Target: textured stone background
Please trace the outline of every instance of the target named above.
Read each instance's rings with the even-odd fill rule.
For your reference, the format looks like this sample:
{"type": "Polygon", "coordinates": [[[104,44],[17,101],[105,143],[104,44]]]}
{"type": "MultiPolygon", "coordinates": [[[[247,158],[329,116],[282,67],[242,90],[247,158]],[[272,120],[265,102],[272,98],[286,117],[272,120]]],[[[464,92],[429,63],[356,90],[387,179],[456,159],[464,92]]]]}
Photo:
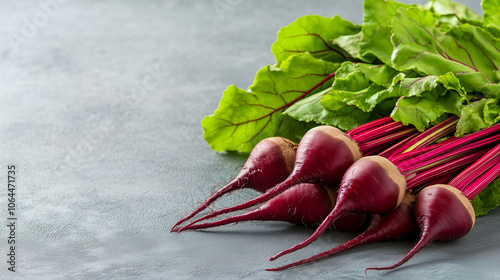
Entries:
{"type": "MultiPolygon", "coordinates": [[[[362,1],[90,1],[0,1],[0,104],[0,176],[3,185],[0,189],[0,216],[2,224],[7,221],[7,165],[16,165],[18,216],[16,232],[17,274],[7,272],[7,226],[0,226],[0,279],[39,279],[219,279],[223,278],[280,279],[328,278],[351,279],[365,278],[364,269],[368,266],[388,265],[398,260],[411,248],[413,241],[395,242],[370,245],[335,258],[279,273],[264,272],[272,263],[267,262],[268,257],[307,238],[313,230],[279,223],[250,223],[233,225],[205,232],[168,233],[172,224],[202,201],[212,190],[235,176],[245,157],[214,153],[202,138],[201,119],[215,110],[225,88],[232,83],[244,88],[251,84],[255,73],[262,65],[275,63],[270,48],[279,28],[306,14],[339,15],[356,23],[361,23],[362,1]],[[230,9],[217,12],[214,3],[226,3],[230,9]]],[[[486,217],[479,219],[471,235],[453,243],[437,243],[427,248],[404,266],[392,272],[369,272],[367,278],[402,279],[469,278],[473,275],[483,279],[500,279],[500,241],[500,211],[496,210],[486,217]]],[[[331,233],[324,236],[308,248],[276,262],[281,264],[322,251],[353,237],[351,233],[331,233]]],[[[253,197],[254,193],[246,190],[220,202],[218,206],[234,204],[253,197]]],[[[480,11],[479,1],[464,1],[476,10],[480,11]]]]}

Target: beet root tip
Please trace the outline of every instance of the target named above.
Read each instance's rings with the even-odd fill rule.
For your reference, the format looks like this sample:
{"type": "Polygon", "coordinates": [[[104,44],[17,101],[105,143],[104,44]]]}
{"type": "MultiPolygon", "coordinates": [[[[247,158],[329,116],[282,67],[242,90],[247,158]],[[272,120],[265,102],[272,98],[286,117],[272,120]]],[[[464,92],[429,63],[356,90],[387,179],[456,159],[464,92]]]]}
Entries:
{"type": "Polygon", "coordinates": [[[176,232],[180,229],[176,226],[173,226],[170,230],[171,233],[176,232]]]}

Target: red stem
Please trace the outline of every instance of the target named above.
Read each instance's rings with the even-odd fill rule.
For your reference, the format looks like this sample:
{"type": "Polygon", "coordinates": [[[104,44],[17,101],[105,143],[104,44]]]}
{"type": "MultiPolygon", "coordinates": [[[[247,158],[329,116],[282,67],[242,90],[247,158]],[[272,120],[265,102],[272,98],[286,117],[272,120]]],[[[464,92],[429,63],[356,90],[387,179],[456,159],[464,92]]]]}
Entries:
{"type": "MultiPolygon", "coordinates": [[[[414,158],[413,157],[413,162],[416,163],[444,154],[448,153],[453,150],[464,145],[471,143],[478,140],[483,139],[489,136],[497,134],[500,129],[500,123],[490,127],[468,135],[458,138],[453,137],[452,140],[442,141],[447,143],[431,152],[425,153],[414,158]]],[[[397,162],[401,161],[398,155],[390,161],[394,163],[399,166],[397,162]]],[[[405,154],[400,155],[404,156],[405,154]]]]}
{"type": "Polygon", "coordinates": [[[346,132],[346,136],[347,135],[352,138],[355,135],[359,134],[368,130],[370,130],[374,127],[378,127],[378,126],[392,122],[393,122],[392,118],[388,116],[389,117],[386,117],[380,118],[370,122],[363,124],[352,129],[346,132]]]}
{"type": "MultiPolygon", "coordinates": [[[[375,139],[381,136],[382,135],[390,135],[396,132],[402,130],[410,128],[405,126],[399,122],[394,122],[393,120],[393,122],[385,124],[358,134],[352,136],[351,138],[357,142],[359,143],[366,142],[370,140],[375,139]]],[[[412,129],[416,130],[415,128],[412,129]]]]}
{"type": "Polygon", "coordinates": [[[389,159],[406,152],[414,150],[418,148],[426,146],[435,141],[445,136],[451,132],[455,130],[455,127],[459,120],[457,116],[452,116],[444,121],[428,129],[410,141],[406,143],[399,148],[390,155],[389,159]]]}
{"type": "Polygon", "coordinates": [[[500,145],[497,145],[482,157],[482,158],[455,177],[449,184],[463,191],[468,184],[473,180],[479,176],[483,168],[482,167],[492,162],[492,161],[499,160],[500,149],[500,145]]]}
{"type": "Polygon", "coordinates": [[[471,200],[500,175],[500,144],[498,144],[473,164],[458,175],[448,184],[460,190],[465,194],[467,198],[471,200]]]}
{"type": "MultiPolygon", "coordinates": [[[[482,148],[493,143],[500,141],[500,135],[495,135],[485,139],[479,140],[486,135],[483,131],[480,131],[461,138],[456,138],[456,140],[449,143],[438,148],[425,153],[403,162],[396,163],[393,161],[400,169],[402,173],[409,175],[416,172],[426,170],[430,168],[437,163],[448,162],[458,155],[464,155],[472,153],[475,149],[482,148]]],[[[496,129],[500,128],[498,125],[496,129]]]]}
{"type": "Polygon", "coordinates": [[[475,181],[475,183],[468,187],[466,189],[463,193],[465,194],[467,198],[471,200],[476,196],[494,180],[500,175],[500,163],[495,164],[490,170],[485,173],[475,181]]]}
{"type": "Polygon", "coordinates": [[[444,176],[448,174],[448,173],[452,173],[477,160],[486,153],[487,150],[484,149],[472,154],[461,156],[449,162],[442,164],[441,163],[437,166],[433,166],[433,167],[407,180],[407,189],[412,189],[427,182],[440,176],[444,176]]]}
{"type": "Polygon", "coordinates": [[[368,142],[359,144],[359,141],[358,143],[362,151],[364,151],[363,154],[365,156],[374,154],[384,148],[384,145],[392,143],[402,138],[405,139],[410,137],[410,136],[415,134],[416,130],[415,128],[406,128],[408,129],[398,131],[382,137],[376,139],[368,142]]]}
{"type": "Polygon", "coordinates": [[[417,133],[412,136],[404,138],[404,139],[390,147],[379,153],[377,154],[380,156],[388,158],[397,151],[404,145],[422,133],[417,133]]]}
{"type": "Polygon", "coordinates": [[[471,143],[464,145],[459,146],[451,145],[451,147],[447,147],[449,145],[430,151],[425,154],[423,158],[419,157],[403,162],[397,165],[401,172],[409,177],[413,173],[420,172],[424,170],[427,170],[438,164],[446,163],[455,159],[458,157],[467,155],[473,153],[478,150],[484,149],[491,145],[500,141],[500,134],[494,136],[471,143]],[[436,150],[444,148],[445,153],[436,150]]]}
{"type": "Polygon", "coordinates": [[[426,182],[426,183],[412,188],[412,193],[417,194],[425,187],[437,184],[449,184],[450,180],[451,180],[460,173],[460,170],[457,171],[447,172],[433,179],[426,182]]]}

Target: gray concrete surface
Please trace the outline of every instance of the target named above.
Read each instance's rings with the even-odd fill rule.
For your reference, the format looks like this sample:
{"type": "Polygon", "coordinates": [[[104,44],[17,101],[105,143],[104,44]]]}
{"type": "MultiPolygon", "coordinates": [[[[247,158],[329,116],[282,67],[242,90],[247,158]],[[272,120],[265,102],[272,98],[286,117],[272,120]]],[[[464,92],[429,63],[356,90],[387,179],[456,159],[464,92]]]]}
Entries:
{"type": "MultiPolygon", "coordinates": [[[[478,220],[475,229],[465,238],[451,243],[437,243],[427,248],[401,268],[390,272],[364,272],[365,267],[388,265],[400,259],[413,245],[413,241],[393,242],[370,245],[330,259],[278,273],[263,271],[273,265],[266,258],[303,240],[311,234],[313,230],[281,223],[243,223],[203,232],[169,233],[172,224],[203,200],[214,188],[232,178],[246,159],[242,156],[214,153],[202,138],[201,119],[215,110],[223,91],[230,83],[244,88],[251,83],[255,73],[262,65],[275,63],[269,49],[279,28],[306,14],[339,15],[356,23],[361,23],[362,1],[69,1],[0,1],[0,8],[0,128],[0,220],[0,275],[1,279],[363,279],[483,279],[500,279],[500,210],[478,220]],[[11,164],[16,168],[15,274],[8,271],[9,247],[7,169],[11,164]],[[215,4],[225,4],[225,9],[217,10],[215,4]]],[[[308,248],[276,262],[281,264],[325,250],[352,237],[352,233],[331,233],[324,236],[308,248]]],[[[254,192],[244,191],[225,199],[216,206],[231,205],[253,197],[254,192]]],[[[464,1],[476,10],[480,10],[479,1],[464,1]]]]}

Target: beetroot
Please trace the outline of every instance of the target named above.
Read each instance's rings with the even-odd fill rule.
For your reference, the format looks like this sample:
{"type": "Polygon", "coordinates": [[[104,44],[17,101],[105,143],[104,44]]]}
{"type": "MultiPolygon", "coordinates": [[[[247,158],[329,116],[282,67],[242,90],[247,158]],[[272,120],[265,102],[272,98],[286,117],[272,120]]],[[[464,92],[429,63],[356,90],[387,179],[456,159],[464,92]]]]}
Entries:
{"type": "Polygon", "coordinates": [[[260,141],[251,152],[245,164],[237,176],[233,180],[206,199],[197,209],[187,216],[179,221],[172,227],[171,231],[176,231],[176,227],[182,223],[193,217],[198,213],[206,208],[220,197],[235,190],[245,188],[250,188],[262,193],[286,179],[290,174],[293,168],[293,164],[295,161],[295,153],[298,145],[287,139],[280,137],[271,137],[260,141]]]}
{"type": "Polygon", "coordinates": [[[451,186],[442,184],[425,187],[418,195],[415,205],[415,215],[420,231],[420,240],[404,258],[392,266],[367,268],[367,270],[386,270],[395,268],[405,263],[418,252],[433,241],[451,241],[465,236],[472,228],[475,222],[475,214],[472,206],[469,200],[461,191],[451,186]]]}

